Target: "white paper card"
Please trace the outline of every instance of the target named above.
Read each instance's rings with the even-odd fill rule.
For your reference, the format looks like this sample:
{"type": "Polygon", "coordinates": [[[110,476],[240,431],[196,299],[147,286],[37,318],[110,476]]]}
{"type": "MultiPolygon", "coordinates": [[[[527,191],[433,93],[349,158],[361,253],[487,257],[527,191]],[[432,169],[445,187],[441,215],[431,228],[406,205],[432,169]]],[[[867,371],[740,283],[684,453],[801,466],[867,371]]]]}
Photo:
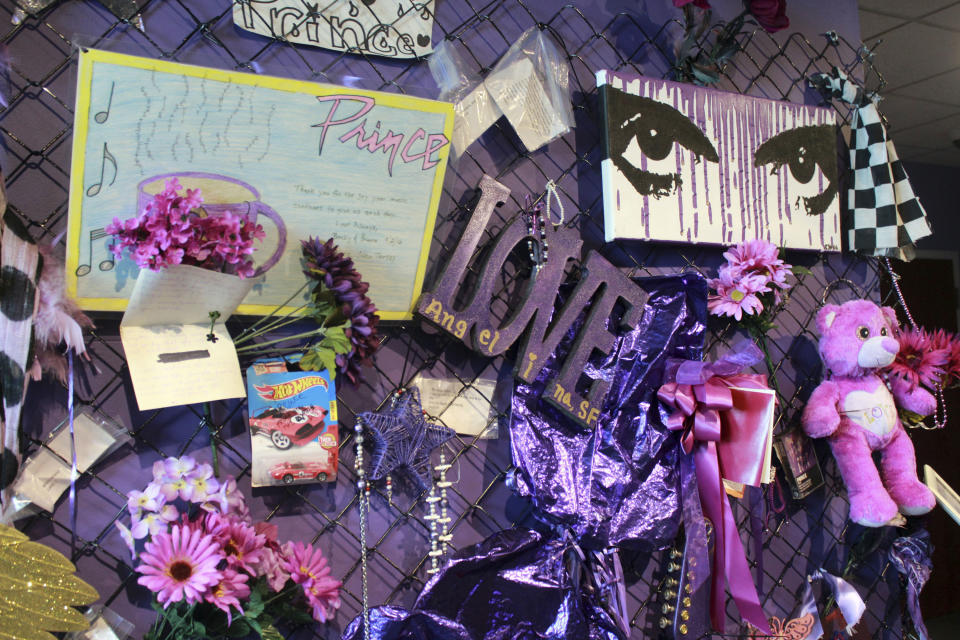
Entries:
{"type": "Polygon", "coordinates": [[[466,387],[456,378],[428,378],[421,374],[415,378],[414,383],[421,391],[422,408],[430,415],[440,419],[459,434],[486,437],[496,437],[496,413],[492,404],[496,388],[496,380],[480,377],[466,387]]]}
{"type": "Polygon", "coordinates": [[[235,348],[224,323],[251,289],[255,281],[191,266],[176,265],[159,272],[143,270],[138,277],[120,328],[120,333],[140,411],[245,396],[245,390],[235,348]],[[217,340],[212,341],[207,338],[211,331],[209,314],[218,310],[220,316],[212,331],[217,340]]]}
{"type": "Polygon", "coordinates": [[[395,58],[409,58],[428,55],[433,49],[431,38],[434,19],[434,0],[422,0],[415,2],[408,0],[322,0],[312,3],[301,0],[250,0],[233,3],[233,19],[237,27],[265,36],[299,44],[395,58]]]}
{"type": "Polygon", "coordinates": [[[521,58],[515,63],[500,70],[486,79],[485,84],[499,109],[505,114],[524,145],[530,151],[534,151],[564,132],[566,128],[553,108],[543,85],[536,74],[532,61],[528,58],[521,58]]]}

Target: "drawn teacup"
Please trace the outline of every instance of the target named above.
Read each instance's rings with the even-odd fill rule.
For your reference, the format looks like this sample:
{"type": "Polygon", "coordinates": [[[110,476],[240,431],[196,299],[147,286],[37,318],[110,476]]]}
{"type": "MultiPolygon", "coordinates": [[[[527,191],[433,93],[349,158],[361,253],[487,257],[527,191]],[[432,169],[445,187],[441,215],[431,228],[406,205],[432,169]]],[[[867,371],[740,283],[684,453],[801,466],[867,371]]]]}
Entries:
{"type": "Polygon", "coordinates": [[[258,215],[262,215],[273,222],[277,228],[277,247],[272,255],[257,268],[254,275],[259,276],[272,267],[282,256],[286,243],[286,228],[282,219],[275,210],[260,200],[260,195],[256,188],[235,178],[217,174],[197,172],[178,172],[153,176],[138,183],[138,210],[142,211],[155,195],[162,191],[167,180],[175,177],[184,189],[200,189],[204,201],[200,209],[207,215],[218,215],[229,212],[239,215],[246,215],[255,222],[258,215]]]}

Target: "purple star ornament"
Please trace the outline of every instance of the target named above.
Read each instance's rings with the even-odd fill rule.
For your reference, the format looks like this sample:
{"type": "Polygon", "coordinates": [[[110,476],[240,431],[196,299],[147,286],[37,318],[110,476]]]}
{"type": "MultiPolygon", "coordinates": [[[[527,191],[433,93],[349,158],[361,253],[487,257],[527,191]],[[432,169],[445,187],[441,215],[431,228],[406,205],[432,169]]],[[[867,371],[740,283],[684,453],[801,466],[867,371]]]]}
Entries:
{"type": "Polygon", "coordinates": [[[421,490],[426,490],[432,483],[428,470],[429,456],[432,451],[455,436],[455,432],[447,427],[428,422],[422,409],[419,389],[414,386],[396,391],[385,407],[375,412],[363,412],[357,415],[357,422],[362,425],[373,446],[369,476],[375,482],[400,469],[404,469],[421,490]]]}

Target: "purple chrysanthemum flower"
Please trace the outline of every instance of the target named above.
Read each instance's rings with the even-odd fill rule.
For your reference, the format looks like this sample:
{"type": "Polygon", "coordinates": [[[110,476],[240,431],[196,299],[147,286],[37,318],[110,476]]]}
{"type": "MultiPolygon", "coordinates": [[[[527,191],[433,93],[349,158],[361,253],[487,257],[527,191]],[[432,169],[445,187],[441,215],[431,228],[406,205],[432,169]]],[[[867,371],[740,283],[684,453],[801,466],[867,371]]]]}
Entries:
{"type": "Polygon", "coordinates": [[[379,346],[377,327],[379,320],[374,303],[365,295],[370,285],[362,281],[360,273],[354,268],[353,260],[338,251],[333,238],[321,243],[319,238],[310,238],[301,243],[306,266],[304,273],[310,278],[318,282],[318,287],[332,292],[341,313],[351,324],[345,332],[351,343],[351,352],[337,355],[336,359],[338,372],[346,376],[355,386],[362,378],[360,366],[368,363],[373,353],[379,346]]]}

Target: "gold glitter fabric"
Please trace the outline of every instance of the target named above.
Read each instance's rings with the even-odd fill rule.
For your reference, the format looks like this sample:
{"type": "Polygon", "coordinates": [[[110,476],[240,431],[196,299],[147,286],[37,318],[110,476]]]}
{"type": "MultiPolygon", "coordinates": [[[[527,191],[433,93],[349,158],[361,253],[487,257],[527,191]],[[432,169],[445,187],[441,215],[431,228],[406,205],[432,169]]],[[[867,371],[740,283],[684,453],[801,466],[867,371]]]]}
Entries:
{"type": "Polygon", "coordinates": [[[93,603],[99,596],[95,589],[75,575],[76,568],[65,556],[47,546],[30,541],[25,535],[11,527],[0,525],[0,640],[56,640],[48,631],[80,631],[90,625],[80,612],[72,607],[93,603]]]}

